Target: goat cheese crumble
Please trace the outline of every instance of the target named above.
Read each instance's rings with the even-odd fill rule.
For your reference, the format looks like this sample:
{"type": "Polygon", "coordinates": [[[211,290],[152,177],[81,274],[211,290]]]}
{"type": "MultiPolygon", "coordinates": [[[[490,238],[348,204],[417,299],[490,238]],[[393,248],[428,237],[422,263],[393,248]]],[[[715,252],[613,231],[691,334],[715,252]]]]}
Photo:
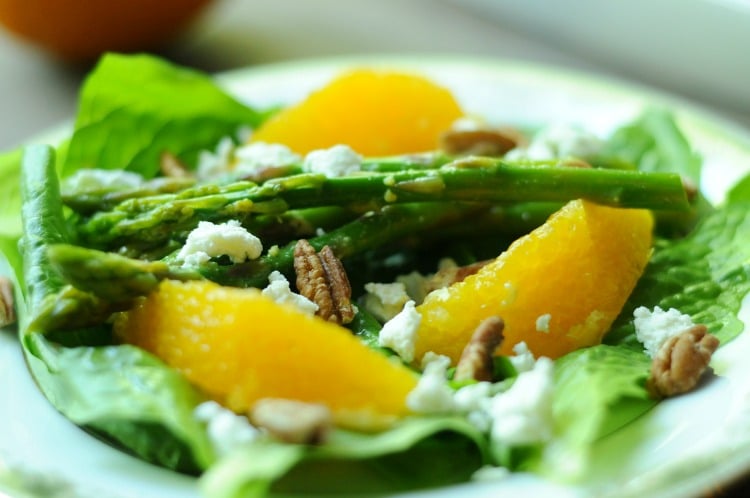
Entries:
{"type": "Polygon", "coordinates": [[[516,371],[519,374],[533,369],[536,361],[533,355],[524,341],[521,341],[513,346],[514,356],[510,356],[509,359],[516,371]]]}
{"type": "Polygon", "coordinates": [[[405,284],[401,282],[387,283],[381,283],[369,282],[364,287],[367,293],[364,298],[364,307],[379,320],[384,322],[390,320],[399,313],[410,299],[410,297],[407,293],[405,284]]]}
{"type": "Polygon", "coordinates": [[[695,325],[690,317],[673,308],[665,311],[657,305],[652,311],[645,307],[641,306],[634,310],[634,320],[635,332],[637,340],[642,343],[647,354],[653,358],[666,341],[695,325]]]}
{"type": "Polygon", "coordinates": [[[489,409],[492,420],[491,437],[495,442],[512,446],[525,445],[539,443],[551,439],[553,425],[552,421],[553,375],[554,365],[551,359],[541,356],[536,362],[532,370],[521,373],[507,391],[497,394],[492,398],[489,409]]]}
{"type": "Polygon", "coordinates": [[[229,137],[224,137],[219,142],[216,147],[215,151],[201,151],[199,155],[196,170],[196,176],[200,179],[209,179],[218,177],[229,172],[233,159],[233,155],[235,147],[233,140],[229,137]]]}
{"type": "Polygon", "coordinates": [[[206,424],[208,437],[214,449],[219,456],[226,455],[238,447],[256,440],[261,433],[258,429],[251,425],[247,418],[236,414],[213,401],[207,401],[200,404],[194,409],[193,414],[195,419],[206,424]]]}
{"type": "Polygon", "coordinates": [[[262,290],[262,294],[272,299],[276,302],[282,304],[288,304],[309,315],[314,315],[318,309],[318,305],[304,296],[291,291],[289,282],[283,274],[278,271],[272,271],[268,278],[269,284],[262,290]]]}
{"type": "Polygon", "coordinates": [[[415,352],[415,345],[417,334],[421,321],[421,315],[415,310],[415,301],[411,300],[406,302],[402,310],[390,320],[385,323],[380,332],[378,342],[380,347],[388,347],[398,354],[405,362],[409,362],[413,361],[415,352]]]}
{"type": "Polygon", "coordinates": [[[409,409],[417,413],[431,414],[440,413],[450,413],[455,411],[454,390],[447,384],[446,373],[451,360],[446,356],[428,352],[423,359],[423,371],[416,386],[407,396],[406,402],[409,409]]]}
{"type": "Polygon", "coordinates": [[[236,220],[230,220],[225,223],[217,224],[202,220],[198,225],[188,236],[186,242],[177,255],[177,259],[184,262],[184,266],[196,266],[206,262],[213,258],[225,255],[234,263],[239,263],[249,259],[256,259],[262,254],[262,243],[258,238],[249,232],[236,220]]]}
{"type": "Polygon", "coordinates": [[[546,127],[537,132],[527,146],[513,149],[506,154],[507,159],[515,160],[519,159],[538,160],[545,160],[570,157],[587,158],[595,155],[602,149],[604,142],[597,136],[583,129],[569,125],[556,124],[546,127]]]}
{"type": "Polygon", "coordinates": [[[295,153],[287,146],[280,144],[272,144],[261,142],[256,142],[236,148],[234,152],[235,163],[234,168],[235,174],[242,176],[253,176],[261,174],[265,169],[289,166],[301,162],[301,157],[295,153]]]}
{"type": "Polygon", "coordinates": [[[140,187],[144,181],[143,176],[137,173],[123,170],[108,170],[102,169],[90,168],[88,169],[80,169],[64,180],[62,187],[62,191],[81,193],[87,192],[121,190],[140,187]]]}
{"type": "Polygon", "coordinates": [[[308,153],[305,158],[303,164],[303,170],[309,172],[322,174],[329,178],[348,176],[361,170],[362,157],[354,151],[350,146],[339,144],[326,149],[315,150],[308,153]]]}

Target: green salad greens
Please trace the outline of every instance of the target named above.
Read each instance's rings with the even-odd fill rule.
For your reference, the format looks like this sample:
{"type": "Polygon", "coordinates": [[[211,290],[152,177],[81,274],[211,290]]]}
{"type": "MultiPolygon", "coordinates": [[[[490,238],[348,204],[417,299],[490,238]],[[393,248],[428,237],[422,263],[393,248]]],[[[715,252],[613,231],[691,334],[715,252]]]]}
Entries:
{"type": "MultiPolygon", "coordinates": [[[[211,182],[191,177],[161,177],[164,154],[190,171],[196,168],[201,151],[211,151],[242,127],[257,128],[275,109],[253,109],[231,97],[208,76],[149,56],[107,55],[83,85],[73,133],[61,143],[31,146],[0,155],[0,245],[3,271],[15,282],[19,340],[34,379],[49,401],[70,420],[116,446],[156,465],[197,476],[205,495],[227,498],[308,493],[379,493],[442,486],[471,480],[478,470],[490,466],[535,472],[557,481],[574,482],[585,474],[593,444],[650,410],[657,402],[645,388],[651,363],[635,333],[632,313],[637,307],[676,309],[705,326],[725,345],[744,330],[737,314],[750,285],[750,178],[740,182],[721,206],[713,206],[699,194],[686,202],[682,180],[700,183],[701,161],[667,110],[653,109],[613,132],[589,160],[593,168],[569,168],[489,157],[455,158],[439,153],[426,157],[365,158],[361,167],[367,174],[334,178],[302,171],[297,164],[262,182],[224,176],[211,182]],[[365,283],[408,273],[433,271],[444,257],[465,265],[499,254],[511,241],[539,225],[566,201],[579,198],[616,206],[653,209],[657,222],[654,252],[642,278],[603,344],[571,352],[555,362],[551,409],[551,437],[546,442],[521,445],[500,444],[463,413],[413,415],[381,431],[363,432],[336,427],[320,445],[291,444],[266,436],[221,452],[205,422],[194,415],[207,396],[152,354],[114,339],[110,315],[128,309],[165,279],[208,280],[231,286],[265,287],[272,272],[292,273],[295,240],[306,237],[317,250],[328,245],[346,266],[355,297],[362,296],[365,283]],[[191,266],[181,265],[176,256],[189,233],[201,221],[224,222],[233,218],[274,248],[257,259],[237,263],[223,257],[191,266]],[[138,173],[140,181],[85,190],[67,185],[77,173],[91,168],[138,173]]],[[[377,342],[381,323],[361,301],[350,328],[365,344],[386,354],[394,353],[377,342]]],[[[508,389],[521,374],[505,357],[496,357],[494,390],[508,389]]]]}

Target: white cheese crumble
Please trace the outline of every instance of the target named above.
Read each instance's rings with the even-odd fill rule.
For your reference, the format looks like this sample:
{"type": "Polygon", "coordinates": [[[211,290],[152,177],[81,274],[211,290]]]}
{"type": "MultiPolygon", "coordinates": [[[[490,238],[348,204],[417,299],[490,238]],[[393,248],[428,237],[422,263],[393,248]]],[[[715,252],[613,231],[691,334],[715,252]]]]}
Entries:
{"type": "Polygon", "coordinates": [[[672,337],[695,325],[690,317],[673,308],[666,311],[657,306],[652,311],[645,307],[641,306],[634,310],[634,322],[636,337],[644,346],[646,353],[653,358],[665,342],[672,337]]]}
{"type": "Polygon", "coordinates": [[[269,284],[262,290],[262,294],[272,299],[276,302],[282,304],[289,304],[308,315],[314,315],[318,309],[318,305],[302,295],[292,292],[290,288],[290,284],[286,277],[278,271],[272,271],[268,278],[269,284]]]}
{"type": "Polygon", "coordinates": [[[218,177],[229,172],[233,162],[233,155],[235,146],[233,140],[229,137],[224,137],[219,141],[214,152],[208,151],[201,151],[199,155],[196,170],[196,176],[200,179],[209,179],[218,177]]]}
{"type": "Polygon", "coordinates": [[[315,150],[308,153],[305,158],[303,164],[303,170],[313,173],[318,173],[330,178],[348,176],[361,170],[362,157],[347,145],[339,144],[326,149],[315,150]]]}
{"type": "Polygon", "coordinates": [[[280,144],[271,144],[263,142],[256,142],[236,148],[234,152],[235,163],[234,168],[235,174],[242,176],[254,176],[260,174],[265,170],[269,168],[283,167],[292,165],[301,162],[301,157],[295,153],[287,146],[280,144]]]}
{"type": "Polygon", "coordinates": [[[249,232],[236,220],[230,220],[225,223],[217,224],[201,220],[198,225],[188,236],[186,242],[177,255],[177,259],[184,262],[185,266],[196,266],[206,262],[212,258],[227,255],[233,263],[238,263],[250,259],[257,259],[262,254],[262,245],[260,240],[249,232]]]}
{"type": "Polygon", "coordinates": [[[447,369],[450,365],[450,359],[446,356],[436,354],[428,352],[423,360],[424,370],[416,386],[407,396],[406,402],[409,409],[417,413],[429,414],[444,413],[455,412],[454,391],[448,384],[446,375],[447,369]]]}
{"type": "Polygon", "coordinates": [[[367,293],[364,298],[364,307],[379,320],[383,322],[389,321],[399,313],[410,299],[410,297],[407,293],[405,284],[401,282],[387,283],[381,283],[369,282],[364,287],[367,293]]]}
{"type": "Polygon", "coordinates": [[[586,158],[596,155],[602,148],[604,143],[599,137],[580,128],[570,125],[556,124],[543,128],[535,134],[531,141],[527,146],[513,149],[506,154],[506,158],[513,160],[519,159],[538,160],[546,160],[571,157],[586,158]]]}
{"type": "Polygon", "coordinates": [[[518,374],[532,370],[536,362],[535,358],[524,341],[522,341],[514,345],[512,349],[515,355],[508,358],[518,374]]]}
{"type": "Polygon", "coordinates": [[[405,362],[410,362],[414,360],[415,346],[417,332],[421,322],[421,315],[415,310],[415,302],[411,300],[406,302],[402,310],[390,320],[385,323],[380,332],[378,341],[380,347],[388,347],[398,354],[405,362]]]}
{"type": "Polygon", "coordinates": [[[550,330],[549,325],[550,327],[551,314],[547,313],[539,316],[536,320],[535,324],[537,332],[549,333],[550,330]]]}
{"type": "Polygon", "coordinates": [[[552,427],[553,361],[547,357],[542,357],[537,360],[533,369],[520,374],[508,390],[496,395],[492,399],[489,410],[492,420],[491,439],[496,442],[513,446],[539,443],[549,440],[552,436],[552,427]]]}
{"type": "Polygon", "coordinates": [[[89,169],[80,169],[64,180],[62,187],[62,191],[69,192],[82,193],[87,192],[121,190],[132,188],[136,188],[142,185],[144,180],[143,176],[137,173],[123,170],[108,170],[91,168],[89,169]]]}
{"type": "Polygon", "coordinates": [[[259,430],[251,425],[247,418],[236,414],[213,401],[207,401],[200,404],[194,409],[193,414],[195,419],[206,424],[208,437],[214,449],[219,456],[225,455],[240,446],[254,441],[261,434],[259,430]]]}

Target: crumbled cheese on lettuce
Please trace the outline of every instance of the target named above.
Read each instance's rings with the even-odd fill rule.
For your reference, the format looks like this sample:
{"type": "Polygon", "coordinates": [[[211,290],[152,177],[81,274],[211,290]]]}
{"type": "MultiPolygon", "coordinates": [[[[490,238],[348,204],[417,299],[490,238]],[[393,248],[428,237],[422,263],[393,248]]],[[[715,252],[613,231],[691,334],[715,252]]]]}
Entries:
{"type": "Polygon", "coordinates": [[[350,146],[339,144],[326,149],[315,150],[308,153],[305,158],[303,164],[303,170],[313,173],[318,173],[330,178],[348,176],[361,170],[362,157],[354,151],[350,146]]]}
{"type": "Polygon", "coordinates": [[[510,356],[509,360],[515,369],[517,373],[520,373],[532,370],[536,362],[535,358],[524,341],[521,341],[513,346],[514,356],[510,356]]]}
{"type": "Polygon", "coordinates": [[[407,396],[407,407],[415,413],[431,414],[450,413],[455,412],[454,390],[448,385],[446,373],[451,361],[447,356],[439,355],[430,352],[426,354],[423,360],[423,372],[416,386],[407,396]]]}
{"type": "Polygon", "coordinates": [[[379,346],[383,347],[387,347],[391,349],[406,362],[413,362],[415,351],[415,345],[417,334],[421,321],[421,315],[416,311],[414,301],[410,301],[406,302],[402,310],[390,320],[385,323],[379,334],[379,346]]]}
{"type": "Polygon", "coordinates": [[[110,170],[91,168],[89,169],[80,169],[64,180],[61,187],[64,192],[72,192],[79,194],[87,192],[109,191],[121,190],[140,187],[145,180],[143,176],[137,173],[123,170],[110,170]]]}
{"type": "Polygon", "coordinates": [[[282,144],[272,144],[261,142],[256,142],[236,148],[234,152],[235,161],[234,170],[236,175],[245,176],[254,176],[261,173],[268,168],[273,168],[289,166],[301,162],[301,157],[295,153],[288,147],[282,144]]]}
{"type": "Polygon", "coordinates": [[[526,146],[513,149],[506,154],[507,159],[516,160],[520,159],[537,160],[546,160],[571,157],[580,158],[587,158],[596,155],[604,147],[604,141],[595,135],[578,127],[570,125],[557,124],[543,128],[535,134],[530,143],[526,146]]]}
{"type": "Polygon", "coordinates": [[[208,437],[214,449],[219,456],[226,455],[238,447],[256,440],[261,434],[259,430],[250,424],[247,418],[236,414],[213,401],[207,401],[200,404],[194,409],[193,414],[195,419],[206,424],[208,437]]]}
{"type": "Polygon", "coordinates": [[[527,445],[545,442],[552,438],[553,432],[552,401],[553,397],[553,360],[541,356],[536,362],[532,370],[521,373],[507,391],[495,395],[491,401],[489,411],[493,421],[490,434],[493,441],[500,444],[512,446],[527,445]]]}
{"type": "Polygon", "coordinates": [[[288,304],[309,315],[314,315],[318,309],[318,305],[302,295],[292,292],[290,288],[290,284],[286,277],[278,271],[272,271],[268,278],[269,284],[262,290],[262,294],[272,299],[276,302],[282,304],[288,304]]]}
{"type": "Polygon", "coordinates": [[[653,358],[666,341],[691,327],[695,325],[690,316],[683,314],[676,309],[672,308],[665,311],[657,305],[652,311],[645,307],[641,306],[634,310],[634,322],[636,338],[642,343],[647,354],[653,358]]]}
{"type": "Polygon", "coordinates": [[[401,282],[387,283],[381,283],[369,282],[364,287],[367,293],[364,298],[364,307],[378,319],[382,322],[390,320],[399,313],[410,299],[410,297],[407,293],[405,284],[401,282]]]}
{"type": "Polygon", "coordinates": [[[196,170],[196,176],[200,179],[210,179],[219,177],[227,173],[231,170],[235,145],[233,141],[230,137],[224,137],[219,142],[216,147],[215,151],[201,151],[199,155],[196,170]]]}
{"type": "Polygon", "coordinates": [[[262,243],[258,238],[249,232],[236,220],[230,220],[225,223],[217,224],[206,221],[199,222],[197,228],[190,232],[184,245],[177,255],[177,259],[184,262],[185,266],[196,266],[206,262],[213,258],[227,255],[233,263],[239,263],[251,259],[257,259],[262,254],[262,243]]]}

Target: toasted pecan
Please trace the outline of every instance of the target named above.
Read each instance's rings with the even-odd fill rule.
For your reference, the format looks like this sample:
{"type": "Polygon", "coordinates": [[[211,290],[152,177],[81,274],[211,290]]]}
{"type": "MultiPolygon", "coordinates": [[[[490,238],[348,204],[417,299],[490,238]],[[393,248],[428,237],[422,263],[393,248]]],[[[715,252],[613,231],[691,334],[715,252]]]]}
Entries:
{"type": "Polygon", "coordinates": [[[484,381],[491,381],[493,372],[493,360],[495,352],[502,342],[503,338],[504,321],[499,316],[490,316],[481,322],[479,326],[474,331],[470,340],[464,349],[455,370],[454,380],[461,381],[471,380],[484,381]]]}
{"type": "Polygon", "coordinates": [[[354,316],[354,309],[351,303],[351,287],[345,270],[342,263],[335,255],[329,246],[324,246],[319,253],[306,239],[300,239],[295,246],[294,253],[294,265],[297,289],[303,295],[318,305],[317,315],[328,321],[343,324],[351,322],[354,316]]]}
{"type": "Polygon", "coordinates": [[[647,388],[653,397],[668,397],[687,392],[694,388],[707,368],[713,354],[719,346],[719,341],[717,337],[707,332],[707,328],[703,325],[696,325],[690,328],[666,341],[661,347],[653,359],[650,376],[647,382],[647,388]]]}

